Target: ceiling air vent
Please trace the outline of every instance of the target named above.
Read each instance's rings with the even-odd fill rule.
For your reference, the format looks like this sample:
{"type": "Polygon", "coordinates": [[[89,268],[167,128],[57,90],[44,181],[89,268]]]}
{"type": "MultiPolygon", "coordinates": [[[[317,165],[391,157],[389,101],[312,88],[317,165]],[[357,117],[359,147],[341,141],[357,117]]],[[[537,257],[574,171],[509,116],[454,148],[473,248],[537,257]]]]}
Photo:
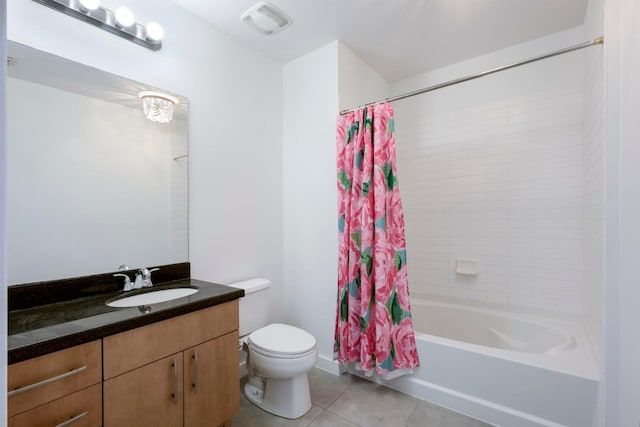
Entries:
{"type": "Polygon", "coordinates": [[[241,20],[256,30],[263,34],[268,35],[274,34],[280,31],[290,25],[292,21],[284,12],[272,4],[265,2],[259,2],[241,15],[241,20]]]}

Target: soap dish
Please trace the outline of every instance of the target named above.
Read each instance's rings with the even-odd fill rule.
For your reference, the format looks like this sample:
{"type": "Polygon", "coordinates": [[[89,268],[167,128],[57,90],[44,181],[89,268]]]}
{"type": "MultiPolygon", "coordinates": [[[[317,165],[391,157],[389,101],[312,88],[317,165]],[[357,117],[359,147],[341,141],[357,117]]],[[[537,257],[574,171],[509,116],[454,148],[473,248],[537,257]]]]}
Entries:
{"type": "Polygon", "coordinates": [[[456,259],[456,273],[463,275],[474,275],[474,276],[478,274],[478,260],[474,259],[456,259]]]}

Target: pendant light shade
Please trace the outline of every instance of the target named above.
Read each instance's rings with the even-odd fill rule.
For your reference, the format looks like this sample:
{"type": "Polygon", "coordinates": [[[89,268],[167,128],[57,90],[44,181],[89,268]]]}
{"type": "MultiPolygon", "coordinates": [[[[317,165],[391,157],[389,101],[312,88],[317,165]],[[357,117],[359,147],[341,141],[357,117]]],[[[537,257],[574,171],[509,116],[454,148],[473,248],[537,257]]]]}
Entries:
{"type": "Polygon", "coordinates": [[[138,96],[142,101],[144,113],[146,117],[150,120],[161,123],[167,123],[172,120],[176,105],[178,104],[178,99],[172,96],[158,92],[148,91],[143,91],[138,94],[138,96]]]}

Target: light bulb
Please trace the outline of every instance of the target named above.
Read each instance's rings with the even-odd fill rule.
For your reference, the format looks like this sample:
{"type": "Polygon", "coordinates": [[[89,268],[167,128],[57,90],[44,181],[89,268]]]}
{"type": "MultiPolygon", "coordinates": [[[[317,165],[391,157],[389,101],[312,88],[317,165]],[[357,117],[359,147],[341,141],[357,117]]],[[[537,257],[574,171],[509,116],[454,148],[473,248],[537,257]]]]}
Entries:
{"type": "Polygon", "coordinates": [[[152,41],[159,41],[163,39],[164,35],[164,31],[161,25],[155,22],[151,22],[147,24],[146,29],[146,34],[148,39],[152,41]]]}
{"type": "Polygon", "coordinates": [[[86,13],[87,13],[96,9],[99,8],[100,4],[100,0],[79,0],[79,4],[80,10],[86,13]]]}
{"type": "Polygon", "coordinates": [[[115,12],[115,17],[117,24],[123,27],[129,27],[134,24],[135,20],[133,13],[127,8],[123,7],[118,7],[115,12]]]}

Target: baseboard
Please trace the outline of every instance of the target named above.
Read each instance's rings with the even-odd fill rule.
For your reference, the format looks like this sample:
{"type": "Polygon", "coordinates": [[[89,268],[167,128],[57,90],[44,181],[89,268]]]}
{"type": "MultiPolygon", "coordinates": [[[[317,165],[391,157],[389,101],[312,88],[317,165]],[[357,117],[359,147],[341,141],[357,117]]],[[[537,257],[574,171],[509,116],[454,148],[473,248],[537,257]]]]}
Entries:
{"type": "Polygon", "coordinates": [[[339,363],[331,358],[321,355],[320,354],[316,363],[315,367],[321,370],[332,374],[338,376],[345,372],[343,366],[339,363]]]}

